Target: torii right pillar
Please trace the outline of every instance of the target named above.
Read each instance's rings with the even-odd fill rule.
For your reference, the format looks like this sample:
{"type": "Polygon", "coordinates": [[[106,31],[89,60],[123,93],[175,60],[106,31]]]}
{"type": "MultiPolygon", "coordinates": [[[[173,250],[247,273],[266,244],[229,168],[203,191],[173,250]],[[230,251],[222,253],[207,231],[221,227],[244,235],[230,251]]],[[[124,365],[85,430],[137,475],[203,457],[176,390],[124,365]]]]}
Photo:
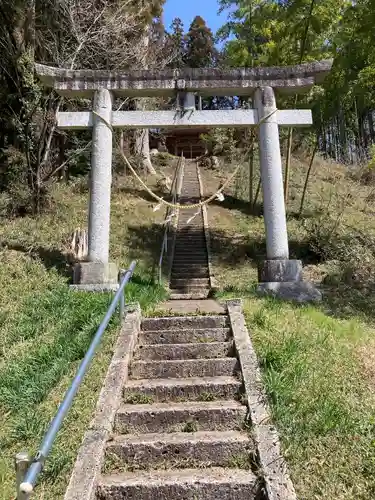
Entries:
{"type": "Polygon", "coordinates": [[[272,87],[266,86],[257,89],[255,93],[255,106],[258,112],[258,119],[262,121],[258,129],[259,141],[260,169],[263,194],[264,214],[267,259],[259,265],[258,277],[259,281],[258,291],[263,294],[269,294],[283,298],[301,302],[321,300],[321,294],[311,283],[302,281],[302,261],[289,259],[289,251],[283,186],[282,165],[276,107],[275,93],[272,87]]]}

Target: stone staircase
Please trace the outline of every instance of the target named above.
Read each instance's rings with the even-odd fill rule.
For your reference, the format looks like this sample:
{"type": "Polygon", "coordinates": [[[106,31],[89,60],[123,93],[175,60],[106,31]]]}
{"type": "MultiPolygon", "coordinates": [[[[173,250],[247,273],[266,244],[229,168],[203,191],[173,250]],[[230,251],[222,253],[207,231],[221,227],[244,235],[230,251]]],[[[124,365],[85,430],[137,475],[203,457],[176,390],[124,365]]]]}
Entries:
{"type": "Polygon", "coordinates": [[[101,500],[118,499],[156,500],[160,499],[207,500],[238,500],[265,499],[261,478],[257,474],[255,446],[247,422],[247,408],[243,394],[240,365],[235,352],[229,317],[225,315],[212,316],[193,316],[144,319],[130,366],[129,378],[123,390],[123,401],[115,416],[113,435],[106,445],[104,467],[96,489],[96,498],[101,500]]]}
{"type": "MultiPolygon", "coordinates": [[[[202,209],[180,209],[176,237],[174,253],[172,265],[170,286],[172,299],[203,299],[207,298],[210,292],[210,279],[207,247],[202,209]],[[189,220],[194,214],[195,216],[189,223],[189,220]]],[[[180,204],[185,205],[197,203],[201,200],[200,186],[198,177],[197,164],[191,161],[186,161],[180,199],[180,204]]]]}

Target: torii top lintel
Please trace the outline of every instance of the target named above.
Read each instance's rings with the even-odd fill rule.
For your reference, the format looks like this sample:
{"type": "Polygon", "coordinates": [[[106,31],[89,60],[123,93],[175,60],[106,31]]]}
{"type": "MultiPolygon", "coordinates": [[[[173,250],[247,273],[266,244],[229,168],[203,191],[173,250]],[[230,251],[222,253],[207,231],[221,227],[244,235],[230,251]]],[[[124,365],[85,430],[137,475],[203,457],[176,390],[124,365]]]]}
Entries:
{"type": "Polygon", "coordinates": [[[233,69],[201,68],[194,69],[184,68],[179,70],[173,69],[134,71],[124,72],[100,70],[71,70],[52,67],[36,63],[36,72],[42,82],[45,86],[54,88],[60,95],[75,96],[92,96],[95,91],[101,89],[108,89],[118,96],[145,97],[173,95],[177,91],[198,92],[202,95],[216,96],[221,95],[244,95],[249,96],[259,87],[270,86],[277,92],[285,94],[305,93],[315,84],[321,83],[331,70],[333,60],[325,60],[293,66],[275,67],[239,68],[233,69]]]}

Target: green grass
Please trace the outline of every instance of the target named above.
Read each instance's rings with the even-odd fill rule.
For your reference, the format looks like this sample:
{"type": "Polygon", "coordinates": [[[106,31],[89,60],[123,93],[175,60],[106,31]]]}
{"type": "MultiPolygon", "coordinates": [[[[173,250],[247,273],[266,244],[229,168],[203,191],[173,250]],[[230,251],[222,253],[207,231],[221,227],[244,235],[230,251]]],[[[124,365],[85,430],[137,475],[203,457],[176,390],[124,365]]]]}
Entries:
{"type": "Polygon", "coordinates": [[[206,402],[215,401],[215,394],[206,392],[204,392],[200,394],[198,400],[201,401],[206,402]]]}
{"type": "Polygon", "coordinates": [[[264,378],[270,399],[274,418],[278,423],[287,457],[291,464],[294,481],[301,498],[369,499],[375,497],[375,399],[358,356],[360,347],[370,342],[375,331],[357,318],[341,320],[329,316],[315,307],[297,308],[271,300],[267,301],[252,300],[246,303],[246,316],[253,330],[254,342],[264,370],[264,378]]]}
{"type": "Polygon", "coordinates": [[[133,394],[128,394],[125,398],[124,403],[127,404],[132,404],[136,405],[141,404],[152,404],[154,401],[152,396],[146,394],[138,393],[131,393],[133,394]]]}
{"type": "MultiPolygon", "coordinates": [[[[70,383],[112,299],[112,294],[95,294],[71,292],[68,287],[69,260],[67,255],[69,236],[76,227],[86,227],[88,192],[82,193],[72,185],[57,185],[53,188],[54,206],[52,211],[35,218],[28,217],[0,221],[0,299],[1,303],[0,326],[0,498],[9,499],[15,496],[13,461],[15,453],[24,450],[34,454],[70,383]]],[[[127,267],[132,259],[137,259],[136,273],[126,290],[126,302],[139,301],[144,311],[152,310],[165,296],[164,290],[152,284],[153,264],[160,242],[162,229],[158,222],[164,217],[162,212],[154,214],[151,203],[140,196],[130,178],[117,180],[112,199],[111,242],[110,256],[120,267],[127,267]]],[[[90,422],[118,334],[119,320],[116,314],[109,325],[97,354],[53,447],[35,495],[40,500],[62,498],[84,433],[90,422]]]]}
{"type": "Polygon", "coordinates": [[[195,421],[188,421],[190,422],[186,422],[182,429],[182,432],[189,433],[193,433],[198,431],[198,423],[195,421]]]}

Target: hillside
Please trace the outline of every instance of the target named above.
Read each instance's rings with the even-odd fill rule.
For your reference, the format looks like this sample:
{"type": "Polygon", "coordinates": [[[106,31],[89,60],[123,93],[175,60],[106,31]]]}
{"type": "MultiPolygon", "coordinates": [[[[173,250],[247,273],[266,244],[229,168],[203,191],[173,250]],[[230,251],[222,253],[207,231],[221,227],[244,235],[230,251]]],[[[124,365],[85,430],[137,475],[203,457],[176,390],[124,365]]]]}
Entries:
{"type": "MultiPolygon", "coordinates": [[[[288,228],[292,255],[306,261],[305,276],[317,282],[324,280],[325,300],[321,306],[299,307],[269,299],[259,299],[253,293],[256,276],[256,260],[264,255],[263,219],[258,205],[256,215],[251,214],[246,200],[248,181],[245,166],[232,186],[226,190],[224,203],[216,202],[208,207],[215,273],[220,286],[218,297],[244,297],[246,315],[262,365],[275,420],[281,432],[285,452],[298,493],[303,498],[369,499],[375,494],[373,451],[374,373],[371,360],[375,357],[372,272],[374,262],[371,244],[374,234],[372,187],[359,182],[344,167],[319,160],[312,176],[303,220],[295,216],[307,166],[301,159],[293,162],[288,228]]],[[[9,499],[13,493],[13,454],[23,449],[34,451],[109,303],[108,295],[80,294],[69,292],[69,237],[74,228],[85,226],[88,195],[86,181],[53,185],[51,208],[38,218],[3,219],[1,227],[0,277],[2,310],[1,314],[0,411],[3,424],[0,429],[0,443],[5,452],[0,462],[0,497],[9,499]]],[[[111,256],[123,268],[134,258],[139,261],[127,300],[139,300],[146,311],[164,297],[164,292],[152,283],[155,259],[159,257],[164,211],[153,212],[154,204],[130,176],[117,176],[114,182],[112,203],[111,256]]],[[[61,498],[85,428],[89,422],[111,353],[118,326],[115,321],[107,335],[47,464],[38,499],[61,498]]],[[[202,169],[206,195],[211,194],[234,166],[215,171],[202,169]]],[[[156,190],[155,180],[149,176],[147,183],[156,190]]],[[[161,169],[162,173],[174,171],[171,165],[161,169]]]]}
{"type": "MultiPolygon", "coordinates": [[[[312,175],[302,219],[297,216],[308,163],[300,159],[293,161],[288,223],[291,256],[305,261],[305,277],[320,285],[325,295],[320,306],[298,306],[271,299],[260,299],[253,294],[257,277],[256,260],[265,256],[265,241],[261,206],[256,206],[255,215],[249,214],[249,204],[243,200],[248,197],[247,164],[235,184],[226,191],[226,201],[210,206],[208,212],[212,238],[214,271],[221,288],[218,297],[243,297],[245,313],[263,370],[263,375],[273,411],[273,417],[281,433],[284,449],[299,498],[310,500],[332,498],[343,500],[361,499],[368,500],[375,496],[374,429],[374,409],[375,305],[374,282],[375,254],[374,190],[369,169],[351,170],[341,165],[319,159],[312,175]]],[[[214,191],[231,170],[226,166],[219,171],[204,173],[207,195],[214,191]]]]}
{"type": "MultiPolygon", "coordinates": [[[[0,498],[11,498],[14,493],[13,457],[16,452],[26,449],[34,452],[59,404],[112,298],[107,294],[73,293],[67,286],[71,275],[69,251],[71,233],[78,227],[86,227],[88,199],[87,179],[81,178],[71,183],[54,185],[52,191],[52,204],[47,212],[36,218],[29,217],[9,219],[3,218],[0,228],[0,278],[1,320],[0,337],[1,354],[0,363],[0,446],[3,451],[0,461],[0,498]]],[[[129,176],[115,178],[112,198],[111,253],[113,259],[125,269],[134,258],[137,262],[136,273],[127,291],[127,301],[139,301],[145,310],[164,297],[164,291],[152,283],[155,251],[159,258],[163,228],[159,223],[164,217],[163,211],[153,212],[151,202],[144,198],[129,176]]],[[[39,490],[39,498],[61,498],[84,431],[90,420],[112,352],[113,343],[116,338],[118,324],[115,320],[108,332],[63,429],[58,438],[45,470],[43,483],[39,490]]]]}

